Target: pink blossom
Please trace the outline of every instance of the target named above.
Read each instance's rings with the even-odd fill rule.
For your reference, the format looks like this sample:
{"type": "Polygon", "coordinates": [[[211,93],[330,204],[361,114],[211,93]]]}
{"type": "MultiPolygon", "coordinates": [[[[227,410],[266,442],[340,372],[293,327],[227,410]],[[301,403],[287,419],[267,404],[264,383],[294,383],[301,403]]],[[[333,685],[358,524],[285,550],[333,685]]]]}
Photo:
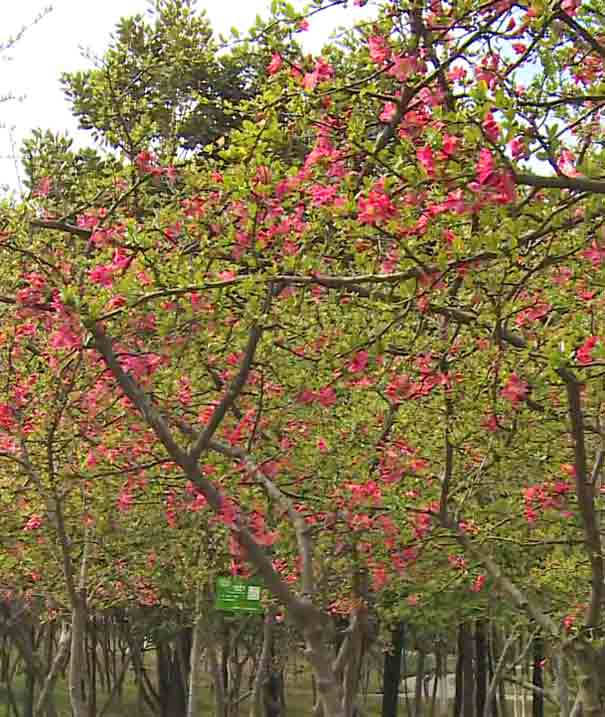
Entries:
{"type": "Polygon", "coordinates": [[[132,262],[133,256],[127,253],[126,250],[121,247],[116,248],[112,257],[112,262],[111,266],[118,270],[123,270],[128,268],[132,262]]]}
{"type": "Polygon", "coordinates": [[[171,185],[175,183],[178,177],[178,172],[177,168],[172,165],[170,165],[163,168],[163,173],[167,180],[171,185]]]}
{"type": "Polygon", "coordinates": [[[568,633],[572,628],[576,620],[576,616],[571,614],[567,614],[563,619],[563,625],[565,629],[568,633]]]}
{"type": "Polygon", "coordinates": [[[64,323],[56,330],[51,334],[50,341],[51,348],[60,349],[70,349],[79,348],[81,344],[81,338],[68,323],[64,323]]]}
{"type": "Polygon", "coordinates": [[[114,270],[112,265],[98,265],[89,271],[88,275],[91,282],[102,286],[109,287],[113,284],[114,278],[114,270]]]}
{"type": "Polygon", "coordinates": [[[143,149],[136,157],[134,162],[139,172],[146,174],[156,174],[158,169],[157,164],[157,157],[151,152],[143,149]]]}
{"type": "Polygon", "coordinates": [[[581,4],[581,0],[563,0],[561,7],[563,11],[567,14],[571,16],[575,16],[581,4]]]}
{"type": "Polygon", "coordinates": [[[380,115],[379,114],[379,118],[381,122],[388,123],[392,121],[395,116],[397,111],[397,105],[393,102],[386,102],[380,115]]]}
{"type": "Polygon", "coordinates": [[[421,68],[416,55],[412,54],[401,55],[397,54],[393,54],[391,58],[392,65],[387,72],[388,75],[395,77],[399,82],[403,82],[413,75],[418,74],[421,68]]]}
{"type": "Polygon", "coordinates": [[[481,423],[482,427],[483,427],[489,432],[494,433],[498,431],[499,427],[497,416],[494,414],[487,414],[483,419],[481,423]]]}
{"type": "Polygon", "coordinates": [[[487,85],[489,89],[493,89],[496,85],[498,81],[498,77],[497,72],[499,64],[499,60],[498,56],[492,54],[484,57],[475,71],[475,77],[477,81],[484,81],[487,85]]]}
{"type": "Polygon", "coordinates": [[[438,107],[442,105],[444,101],[444,95],[441,88],[435,87],[431,88],[425,86],[418,94],[419,99],[429,107],[438,107]]]}
{"type": "Polygon", "coordinates": [[[500,132],[500,128],[494,117],[492,112],[488,111],[486,114],[482,123],[482,127],[485,134],[492,142],[496,142],[499,140],[500,132]]]}
{"type": "Polygon", "coordinates": [[[391,55],[391,50],[383,36],[372,36],[368,38],[369,55],[372,61],[378,64],[383,64],[388,61],[391,55]]]}
{"type": "Polygon", "coordinates": [[[327,386],[319,390],[318,400],[321,405],[325,407],[329,407],[335,404],[337,399],[335,389],[331,386],[327,386]]]}
{"type": "Polygon", "coordinates": [[[561,151],[561,152],[557,160],[557,166],[559,170],[568,176],[574,177],[580,175],[580,173],[576,168],[576,157],[572,151],[565,149],[561,151]]]}
{"type": "Polygon", "coordinates": [[[460,143],[460,139],[458,137],[446,134],[444,134],[443,137],[442,147],[442,151],[448,158],[452,158],[456,155],[460,143]]]}
{"type": "Polygon", "coordinates": [[[467,74],[467,70],[461,66],[453,66],[448,73],[448,79],[451,81],[461,81],[465,79],[467,74]]]}
{"type": "Polygon", "coordinates": [[[524,141],[522,137],[517,136],[508,142],[508,145],[507,145],[513,159],[518,159],[526,153],[526,149],[524,141]]]}
{"type": "Polygon", "coordinates": [[[311,188],[311,194],[314,204],[321,206],[330,202],[333,200],[337,192],[337,188],[334,186],[328,186],[316,185],[311,188]]]}
{"type": "Polygon", "coordinates": [[[327,81],[333,78],[334,74],[334,68],[321,56],[316,62],[314,70],[310,73],[305,74],[303,78],[303,87],[307,90],[311,91],[319,84],[327,81]]]}
{"type": "Polygon", "coordinates": [[[448,561],[453,568],[460,570],[464,570],[467,565],[465,558],[461,555],[448,555],[448,561]]]}
{"type": "Polygon", "coordinates": [[[423,167],[429,176],[433,175],[435,171],[435,166],[433,153],[432,149],[430,145],[425,145],[417,150],[417,158],[422,167],[423,167]]]}
{"type": "Polygon", "coordinates": [[[37,530],[42,526],[43,522],[42,516],[37,514],[33,514],[29,519],[25,525],[24,524],[23,530],[29,532],[37,530]]]}
{"type": "Polygon", "coordinates": [[[348,367],[349,372],[353,373],[357,373],[365,370],[367,366],[369,358],[369,355],[367,351],[358,351],[355,355],[349,364],[348,367]]]}
{"type": "Polygon", "coordinates": [[[476,593],[480,592],[483,588],[485,584],[486,580],[486,576],[480,573],[475,579],[471,587],[471,591],[476,593]]]}
{"type": "Polygon", "coordinates": [[[79,228],[83,229],[92,230],[98,225],[100,221],[100,217],[94,214],[90,213],[85,213],[77,216],[76,223],[79,228]]]}
{"type": "Polygon", "coordinates": [[[598,336],[589,336],[579,348],[576,352],[576,359],[580,364],[585,365],[590,363],[593,361],[592,352],[600,340],[598,336]]]}
{"type": "Polygon", "coordinates": [[[583,257],[591,262],[594,267],[597,268],[605,264],[605,246],[601,245],[595,240],[593,240],[590,247],[582,252],[583,257]]]}
{"type": "Polygon", "coordinates": [[[271,60],[267,68],[268,75],[274,75],[280,70],[283,65],[283,60],[282,56],[278,53],[272,53],[271,60]]]}
{"type": "Polygon", "coordinates": [[[488,184],[494,175],[495,165],[495,160],[490,150],[486,148],[481,148],[479,155],[479,159],[476,166],[477,180],[480,185],[488,184]]]}
{"type": "Polygon", "coordinates": [[[377,182],[369,193],[368,198],[360,197],[358,204],[358,221],[362,224],[376,224],[379,222],[393,218],[397,215],[397,210],[384,190],[384,186],[381,182],[377,182]]]}
{"type": "Polygon", "coordinates": [[[516,373],[511,373],[506,383],[500,392],[503,397],[508,400],[514,405],[518,404],[528,395],[529,389],[528,383],[519,377],[516,373]]]}

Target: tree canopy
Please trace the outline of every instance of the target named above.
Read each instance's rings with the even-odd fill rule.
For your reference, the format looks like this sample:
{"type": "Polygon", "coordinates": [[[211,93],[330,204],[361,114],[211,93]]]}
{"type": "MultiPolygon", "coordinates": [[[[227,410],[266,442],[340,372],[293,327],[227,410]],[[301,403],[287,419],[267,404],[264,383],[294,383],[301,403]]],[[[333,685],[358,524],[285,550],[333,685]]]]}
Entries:
{"type": "MultiPolygon", "coordinates": [[[[272,18],[252,31],[243,54],[216,54],[207,24],[184,2],[162,2],[155,26],[139,18],[124,20],[99,70],[64,77],[77,117],[123,155],[102,167],[88,156],[73,181],[72,206],[51,189],[65,179],[52,162],[27,201],[3,211],[0,281],[3,381],[0,403],[0,446],[13,530],[2,568],[18,593],[43,580],[42,593],[72,610],[72,658],[86,610],[122,601],[169,605],[221,570],[258,577],[304,637],[325,717],[353,715],[343,684],[341,664],[328,657],[328,614],[347,615],[352,636],[367,632],[370,609],[393,621],[404,615],[425,624],[496,612],[523,616],[575,670],[575,686],[585,717],[602,713],[602,678],[596,666],[603,635],[604,560],[601,536],[604,390],[603,269],[605,262],[602,156],[603,9],[599,2],[377,2],[375,19],[344,33],[315,57],[304,53],[289,33],[310,31],[319,12],[354,14],[363,3],[315,1],[307,10],[276,1],[272,18]],[[253,50],[268,63],[236,69],[253,50]],[[74,200],[79,182],[89,183],[84,204],[74,200]],[[205,151],[176,161],[178,147],[205,151]],[[168,582],[155,566],[173,564],[168,582]]],[[[85,714],[76,680],[71,695],[74,715],[85,714]]]]}

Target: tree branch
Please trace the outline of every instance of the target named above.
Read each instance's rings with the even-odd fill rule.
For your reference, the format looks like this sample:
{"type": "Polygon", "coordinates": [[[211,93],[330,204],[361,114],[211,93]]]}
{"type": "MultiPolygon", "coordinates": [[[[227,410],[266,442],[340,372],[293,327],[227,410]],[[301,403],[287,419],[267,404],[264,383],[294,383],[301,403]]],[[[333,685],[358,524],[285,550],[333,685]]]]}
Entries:
{"type": "Polygon", "coordinates": [[[250,331],[246,348],[238,372],[231,382],[225,394],[214,410],[207,424],[198,439],[189,452],[190,461],[197,462],[203,452],[207,449],[212,438],[227,413],[243,389],[245,385],[252,367],[254,356],[259,342],[263,332],[263,328],[259,323],[255,323],[250,331]]]}
{"type": "MultiPolygon", "coordinates": [[[[152,406],[144,392],[133,378],[123,370],[113,349],[112,341],[98,324],[92,323],[88,327],[92,334],[96,348],[101,354],[108,368],[124,392],[153,430],[171,457],[182,470],[185,476],[197,486],[214,512],[220,514],[226,503],[220,491],[200,471],[198,463],[176,443],[166,423],[157,410],[152,406]]],[[[230,528],[246,551],[249,561],[260,574],[269,590],[291,613],[301,623],[308,613],[310,606],[296,598],[277,572],[269,559],[248,528],[243,516],[237,516],[230,528]]]]}
{"type": "Polygon", "coordinates": [[[586,451],[583,412],[581,402],[581,384],[572,371],[566,368],[561,368],[556,371],[566,385],[568,401],[568,410],[571,426],[571,432],[574,444],[574,458],[576,493],[584,532],[585,544],[591,566],[591,596],[585,619],[585,627],[596,627],[599,622],[604,593],[605,568],[599,528],[595,507],[594,484],[589,477],[586,451]]]}
{"type": "Polygon", "coordinates": [[[39,228],[60,231],[74,235],[88,240],[92,234],[92,230],[85,229],[65,222],[50,220],[32,220],[30,223],[31,226],[39,228]]]}
{"type": "Polygon", "coordinates": [[[538,606],[528,595],[521,591],[513,581],[502,573],[501,569],[491,557],[462,529],[449,517],[444,518],[439,517],[441,525],[453,532],[460,545],[473,557],[482,564],[498,588],[509,598],[513,605],[527,614],[541,627],[546,634],[552,637],[557,637],[559,633],[557,626],[549,615],[543,612],[538,606]]]}
{"type": "Polygon", "coordinates": [[[587,192],[595,194],[605,194],[605,180],[598,180],[586,178],[560,176],[554,177],[550,177],[520,173],[516,173],[515,178],[517,184],[547,189],[566,189],[576,191],[587,192]]]}
{"type": "Polygon", "coordinates": [[[291,502],[283,492],[266,476],[246,451],[211,439],[209,443],[209,448],[223,455],[239,461],[245,466],[248,472],[252,474],[257,482],[264,487],[270,497],[278,503],[287,514],[294,528],[302,564],[302,581],[303,593],[307,596],[312,596],[315,591],[313,569],[313,548],[310,527],[303,518],[294,508],[291,502]]]}

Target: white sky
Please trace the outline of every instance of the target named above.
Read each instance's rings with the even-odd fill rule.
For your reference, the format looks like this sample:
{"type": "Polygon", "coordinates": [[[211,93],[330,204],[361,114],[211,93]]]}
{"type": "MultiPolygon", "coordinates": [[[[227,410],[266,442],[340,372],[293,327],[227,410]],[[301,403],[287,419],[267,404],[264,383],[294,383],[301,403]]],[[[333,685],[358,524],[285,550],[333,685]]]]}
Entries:
{"type": "MultiPolygon", "coordinates": [[[[66,132],[76,137],[79,144],[89,142],[87,133],[76,133],[77,123],[71,116],[59,84],[60,72],[84,69],[91,65],[81,56],[81,48],[90,48],[95,54],[101,54],[108,44],[109,36],[120,17],[146,12],[150,6],[146,0],[0,0],[0,42],[17,32],[23,25],[28,24],[47,5],[52,4],[53,11],[30,29],[10,54],[12,59],[8,62],[0,62],[0,95],[9,92],[26,98],[21,102],[6,102],[0,105],[0,122],[4,127],[0,132],[0,185],[7,185],[16,189],[18,185],[18,168],[15,164],[12,147],[18,152],[22,139],[27,136],[30,130],[37,127],[66,132]]],[[[198,0],[198,9],[205,8],[216,32],[226,32],[234,25],[243,31],[252,25],[256,14],[265,15],[270,0],[198,0]]],[[[308,48],[317,51],[333,26],[347,23],[348,15],[355,20],[366,14],[358,8],[352,8],[347,11],[321,13],[311,19],[308,48]]]]}

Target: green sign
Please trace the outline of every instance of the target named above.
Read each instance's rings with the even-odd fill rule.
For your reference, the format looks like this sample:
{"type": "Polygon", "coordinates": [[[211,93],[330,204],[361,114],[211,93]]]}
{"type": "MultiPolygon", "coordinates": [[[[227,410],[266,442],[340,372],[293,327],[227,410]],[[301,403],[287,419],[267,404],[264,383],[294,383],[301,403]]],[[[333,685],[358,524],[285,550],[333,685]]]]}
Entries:
{"type": "Polygon", "coordinates": [[[251,612],[260,613],[264,611],[261,602],[262,589],[259,583],[241,578],[235,577],[223,577],[218,578],[216,582],[216,596],[215,607],[219,610],[237,612],[251,612]]]}

